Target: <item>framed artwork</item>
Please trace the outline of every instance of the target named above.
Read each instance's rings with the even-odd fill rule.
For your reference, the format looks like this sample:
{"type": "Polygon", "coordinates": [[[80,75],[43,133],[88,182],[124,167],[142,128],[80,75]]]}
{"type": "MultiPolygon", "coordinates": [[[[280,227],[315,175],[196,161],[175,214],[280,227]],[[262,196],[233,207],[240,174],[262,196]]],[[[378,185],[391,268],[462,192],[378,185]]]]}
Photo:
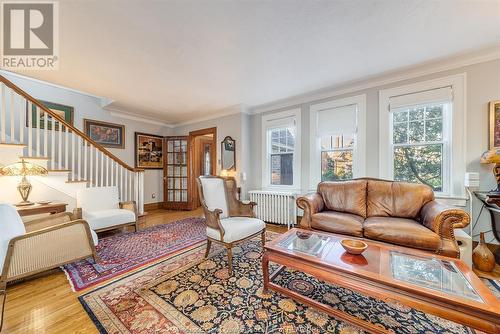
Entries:
{"type": "Polygon", "coordinates": [[[144,133],[135,132],[135,168],[154,169],[163,169],[163,137],[144,133]]]}
{"type": "Polygon", "coordinates": [[[489,149],[500,148],[500,100],[496,101],[491,101],[489,104],[490,108],[489,113],[489,149]]]}
{"type": "Polygon", "coordinates": [[[99,144],[105,147],[116,148],[125,149],[125,129],[124,125],[117,124],[111,123],[88,119],[84,119],[84,131],[86,135],[99,144]]]}
{"type": "MultiPolygon", "coordinates": [[[[50,102],[38,100],[40,103],[64,119],[68,123],[73,126],[74,118],[74,109],[73,107],[50,102]]],[[[45,121],[45,116],[43,110],[39,109],[40,115],[39,124],[37,124],[37,106],[32,103],[31,112],[32,128],[37,128],[44,129],[45,121]]],[[[47,130],[52,130],[52,116],[47,114],[48,117],[47,122],[47,130]]],[[[26,125],[28,128],[28,117],[30,117],[28,109],[28,102],[26,108],[26,125]]],[[[55,120],[55,130],[59,131],[60,126],[59,121],[55,120]]]]}

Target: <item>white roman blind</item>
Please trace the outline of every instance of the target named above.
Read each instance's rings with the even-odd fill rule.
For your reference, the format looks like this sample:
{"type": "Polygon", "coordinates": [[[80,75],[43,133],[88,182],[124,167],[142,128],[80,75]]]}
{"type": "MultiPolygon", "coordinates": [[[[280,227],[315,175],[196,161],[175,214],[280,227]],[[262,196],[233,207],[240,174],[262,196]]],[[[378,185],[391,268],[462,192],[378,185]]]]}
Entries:
{"type": "Polygon", "coordinates": [[[448,87],[443,87],[424,91],[389,97],[389,110],[390,110],[418,105],[437,103],[451,102],[453,98],[453,91],[451,86],[446,86],[448,87]]]}
{"type": "Polygon", "coordinates": [[[333,135],[357,133],[357,104],[352,104],[344,106],[326,109],[318,111],[317,120],[317,136],[320,137],[333,135]]]}

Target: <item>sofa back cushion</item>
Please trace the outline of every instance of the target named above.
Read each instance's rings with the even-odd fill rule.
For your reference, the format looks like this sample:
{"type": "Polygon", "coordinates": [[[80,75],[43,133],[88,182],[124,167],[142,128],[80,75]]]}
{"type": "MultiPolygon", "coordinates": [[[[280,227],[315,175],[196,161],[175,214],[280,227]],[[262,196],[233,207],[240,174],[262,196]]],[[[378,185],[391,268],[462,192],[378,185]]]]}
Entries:
{"type": "Polygon", "coordinates": [[[367,204],[366,200],[367,182],[366,180],[352,180],[350,181],[328,182],[323,182],[319,183],[317,192],[322,195],[325,206],[325,209],[334,211],[345,212],[361,216],[366,219],[366,208],[367,204]]]}
{"type": "Polygon", "coordinates": [[[414,219],[418,217],[420,211],[423,206],[434,199],[434,193],[430,187],[422,184],[376,180],[368,180],[367,189],[367,217],[379,216],[386,217],[388,216],[393,217],[410,218],[414,219]]]}
{"type": "Polygon", "coordinates": [[[99,187],[79,189],[76,195],[77,203],[77,207],[82,208],[84,217],[85,218],[88,213],[105,210],[118,209],[119,207],[119,194],[118,187],[114,186],[107,187],[99,187]]]}

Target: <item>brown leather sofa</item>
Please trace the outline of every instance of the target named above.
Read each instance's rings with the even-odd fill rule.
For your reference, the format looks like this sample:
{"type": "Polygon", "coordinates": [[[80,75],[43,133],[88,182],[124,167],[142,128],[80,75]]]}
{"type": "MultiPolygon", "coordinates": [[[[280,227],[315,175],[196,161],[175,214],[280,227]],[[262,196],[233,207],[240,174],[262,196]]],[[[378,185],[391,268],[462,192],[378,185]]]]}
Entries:
{"type": "Polygon", "coordinates": [[[297,205],[305,211],[299,226],[305,229],[319,230],[369,239],[420,249],[451,257],[460,257],[459,248],[454,236],[454,229],[466,227],[470,221],[469,215],[465,211],[452,207],[448,207],[435,201],[432,189],[426,185],[365,178],[347,181],[329,182],[322,182],[318,185],[317,192],[298,198],[297,205]]]}

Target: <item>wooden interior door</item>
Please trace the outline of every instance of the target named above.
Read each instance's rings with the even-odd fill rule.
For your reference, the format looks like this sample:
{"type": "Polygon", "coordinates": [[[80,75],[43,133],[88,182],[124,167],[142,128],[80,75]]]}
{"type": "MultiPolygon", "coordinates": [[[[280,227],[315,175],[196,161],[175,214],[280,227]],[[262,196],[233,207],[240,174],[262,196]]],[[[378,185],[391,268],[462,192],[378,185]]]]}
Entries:
{"type": "MultiPolygon", "coordinates": [[[[198,177],[202,175],[215,175],[216,168],[214,168],[216,163],[213,159],[214,154],[214,141],[211,136],[203,135],[193,137],[192,146],[193,153],[192,158],[192,164],[193,176],[194,180],[198,177]]],[[[201,205],[200,200],[198,194],[198,190],[196,186],[193,186],[192,192],[193,194],[193,208],[197,208],[201,205]]]]}
{"type": "Polygon", "coordinates": [[[186,210],[191,209],[190,200],[190,195],[192,184],[190,177],[190,159],[189,136],[171,136],[165,138],[164,149],[164,203],[163,205],[165,209],[180,210],[186,210]]]}

